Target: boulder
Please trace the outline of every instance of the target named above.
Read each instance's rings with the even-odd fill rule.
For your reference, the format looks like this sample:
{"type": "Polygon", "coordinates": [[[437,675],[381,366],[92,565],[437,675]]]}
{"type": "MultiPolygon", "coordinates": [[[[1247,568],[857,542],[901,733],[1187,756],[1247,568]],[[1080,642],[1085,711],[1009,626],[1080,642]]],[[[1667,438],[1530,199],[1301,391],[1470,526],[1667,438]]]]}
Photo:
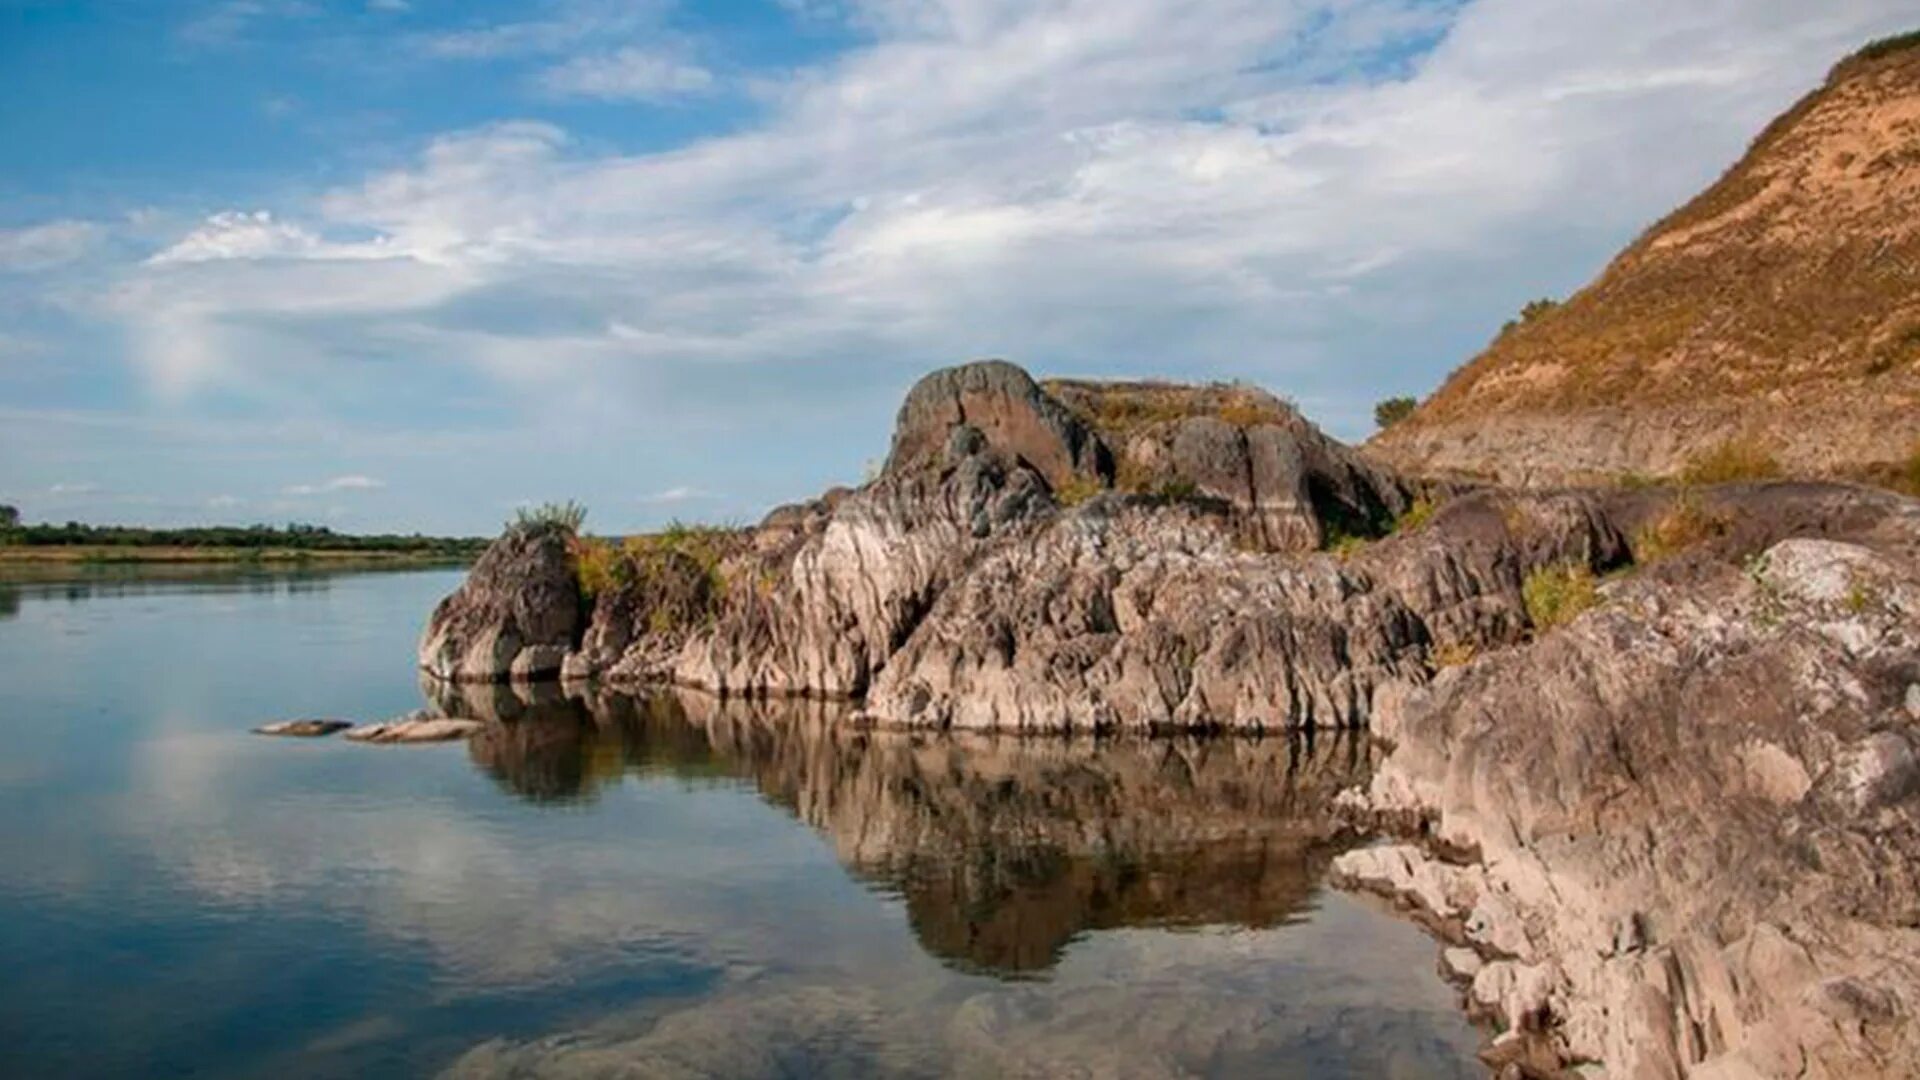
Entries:
{"type": "Polygon", "coordinates": [[[353,726],[350,721],[335,719],[294,719],[265,724],[252,729],[253,733],[274,736],[308,738],[324,737],[353,726]]]}
{"type": "Polygon", "coordinates": [[[455,681],[496,681],[550,678],[559,675],[566,652],[575,645],[583,628],[583,605],[569,550],[571,533],[559,527],[518,525],[508,529],[478,560],[465,582],[434,609],[417,649],[419,666],[434,677],[455,681]]]}
{"type": "Polygon", "coordinates": [[[1078,481],[1100,483],[1112,479],[1112,454],[1088,426],[1046,392],[1019,366],[994,359],[937,370],[921,379],[909,393],[898,414],[887,470],[897,472],[944,460],[954,428],[963,424],[976,431],[983,442],[1036,472],[1056,491],[1078,481]]]}

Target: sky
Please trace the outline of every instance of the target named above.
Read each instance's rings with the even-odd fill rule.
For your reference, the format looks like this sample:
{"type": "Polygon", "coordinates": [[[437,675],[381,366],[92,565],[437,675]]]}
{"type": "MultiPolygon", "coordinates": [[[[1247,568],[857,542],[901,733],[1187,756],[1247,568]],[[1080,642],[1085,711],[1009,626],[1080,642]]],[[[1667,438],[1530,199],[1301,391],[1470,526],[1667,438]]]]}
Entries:
{"type": "Polygon", "coordinates": [[[925,370],[969,359],[1003,356],[1039,374],[1251,380],[1291,399],[1336,436],[1363,439],[1380,397],[1427,393],[1529,299],[1574,291],[1636,234],[1731,165],[1758,129],[1864,41],[1920,26],[1909,0],[302,0],[0,0],[0,497],[32,521],[317,523],[343,530],[491,534],[518,505],[573,497],[590,507],[589,528],[614,534],[682,520],[736,523],[862,475],[884,454],[899,398],[925,370]]]}

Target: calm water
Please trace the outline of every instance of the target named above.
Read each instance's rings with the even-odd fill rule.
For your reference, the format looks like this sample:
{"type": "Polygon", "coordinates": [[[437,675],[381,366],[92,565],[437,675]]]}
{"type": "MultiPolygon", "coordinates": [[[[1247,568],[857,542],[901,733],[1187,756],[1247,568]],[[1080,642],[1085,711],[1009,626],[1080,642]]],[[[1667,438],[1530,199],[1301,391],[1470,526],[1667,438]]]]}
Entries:
{"type": "Polygon", "coordinates": [[[1434,945],[1370,904],[1318,888],[1328,851],[1316,808],[1368,766],[1358,745],[1334,741],[1070,742],[857,733],[817,707],[723,707],[697,696],[574,699],[490,689],[434,698],[410,664],[420,619],[458,572],[0,586],[0,1073],[12,1076],[662,1075],[667,1076],[1473,1076],[1476,1039],[1434,971],[1434,945]],[[387,747],[249,736],[250,724],[295,715],[377,719],[421,706],[422,701],[499,722],[468,746],[387,747]]]}

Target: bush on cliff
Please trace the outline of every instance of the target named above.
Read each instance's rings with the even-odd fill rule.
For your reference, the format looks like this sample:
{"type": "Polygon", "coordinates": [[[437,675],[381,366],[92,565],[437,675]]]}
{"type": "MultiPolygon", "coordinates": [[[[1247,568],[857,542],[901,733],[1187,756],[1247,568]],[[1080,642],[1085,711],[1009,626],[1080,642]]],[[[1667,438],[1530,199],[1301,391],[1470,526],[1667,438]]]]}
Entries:
{"type": "Polygon", "coordinates": [[[1417,406],[1416,398],[1408,396],[1398,396],[1381,400],[1374,406],[1374,418],[1379,429],[1384,430],[1405,419],[1413,413],[1417,406]]]}

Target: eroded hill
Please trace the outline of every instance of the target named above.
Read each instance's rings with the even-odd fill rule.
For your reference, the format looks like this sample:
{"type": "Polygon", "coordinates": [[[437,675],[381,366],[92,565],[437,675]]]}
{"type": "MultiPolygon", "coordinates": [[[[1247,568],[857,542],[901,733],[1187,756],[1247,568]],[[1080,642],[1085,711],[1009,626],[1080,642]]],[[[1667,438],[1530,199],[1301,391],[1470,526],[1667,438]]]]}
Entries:
{"type": "Polygon", "coordinates": [[[1794,474],[1846,476],[1888,471],[1907,461],[1920,441],[1920,33],[1870,46],[1837,66],[1824,84],[1772,123],[1721,180],[1638,238],[1595,281],[1563,304],[1531,308],[1412,414],[1373,441],[1374,453],[1403,469],[1538,484],[1604,480],[1624,474],[1666,475],[1681,471],[1693,456],[1729,442],[1755,447],[1794,474]]]}

